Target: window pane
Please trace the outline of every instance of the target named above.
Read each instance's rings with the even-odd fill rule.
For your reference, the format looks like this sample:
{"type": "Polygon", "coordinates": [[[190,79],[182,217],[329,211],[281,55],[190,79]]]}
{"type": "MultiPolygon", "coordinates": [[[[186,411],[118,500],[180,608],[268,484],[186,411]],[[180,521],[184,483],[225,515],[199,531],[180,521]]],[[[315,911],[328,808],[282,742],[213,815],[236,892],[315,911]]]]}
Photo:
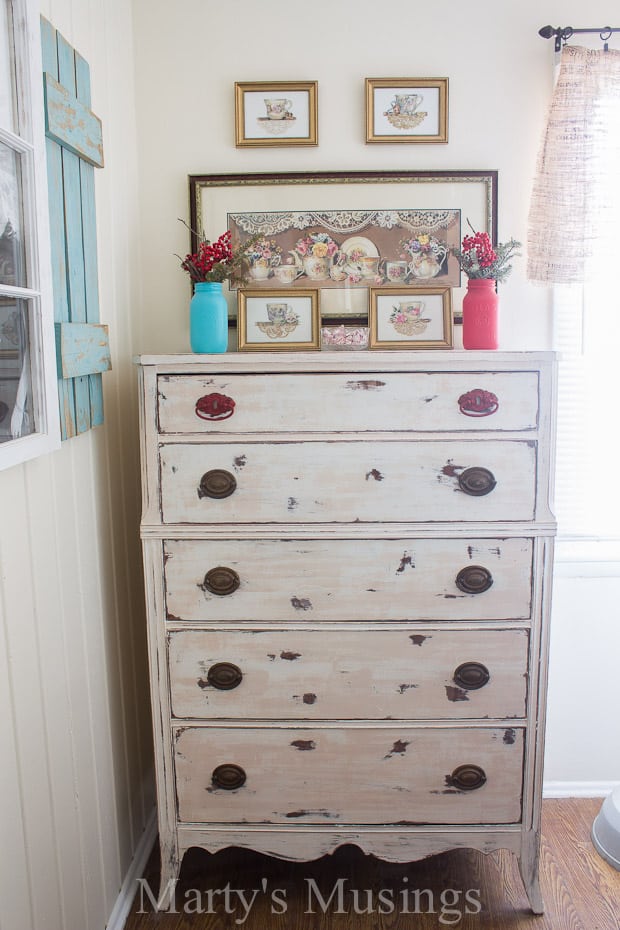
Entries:
{"type": "Polygon", "coordinates": [[[21,156],[6,144],[0,141],[0,284],[16,286],[26,286],[24,255],[23,212],[22,205],[21,156]]]}
{"type": "Polygon", "coordinates": [[[16,95],[15,91],[13,43],[9,37],[12,36],[12,28],[11,5],[10,0],[0,0],[0,126],[18,133],[16,110],[16,95]]]}
{"type": "Polygon", "coordinates": [[[0,297],[0,443],[35,432],[29,348],[29,300],[0,297]]]}

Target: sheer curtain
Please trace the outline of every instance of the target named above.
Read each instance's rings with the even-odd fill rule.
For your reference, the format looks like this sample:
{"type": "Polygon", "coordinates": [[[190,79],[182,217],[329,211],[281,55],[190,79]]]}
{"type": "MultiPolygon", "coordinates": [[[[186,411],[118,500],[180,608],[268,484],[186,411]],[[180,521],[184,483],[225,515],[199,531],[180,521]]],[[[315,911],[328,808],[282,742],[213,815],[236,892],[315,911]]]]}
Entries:
{"type": "Polygon", "coordinates": [[[620,461],[620,433],[617,398],[620,369],[620,52],[566,46],[562,52],[560,67],[538,158],[529,216],[527,273],[531,281],[553,285],[555,345],[560,354],[556,504],[561,538],[620,540],[620,492],[615,463],[620,461]]]}

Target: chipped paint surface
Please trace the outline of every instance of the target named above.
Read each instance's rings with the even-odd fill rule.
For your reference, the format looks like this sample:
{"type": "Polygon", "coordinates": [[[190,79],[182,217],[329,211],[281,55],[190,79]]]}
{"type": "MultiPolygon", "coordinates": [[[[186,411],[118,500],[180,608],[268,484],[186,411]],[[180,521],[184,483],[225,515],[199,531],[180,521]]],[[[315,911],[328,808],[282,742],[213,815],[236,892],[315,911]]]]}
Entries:
{"type": "Polygon", "coordinates": [[[461,688],[454,686],[445,686],[446,695],[449,701],[453,702],[462,701],[469,701],[469,695],[467,691],[461,688]]]}
{"type": "Polygon", "coordinates": [[[407,567],[414,569],[415,567],[412,555],[406,552],[404,552],[400,560],[399,566],[396,571],[397,574],[404,572],[407,567]]]}
{"type": "Polygon", "coordinates": [[[404,755],[406,752],[409,745],[409,741],[404,741],[399,739],[395,741],[391,750],[384,757],[384,759],[388,759],[397,754],[400,755],[404,755]]]}
{"type": "Polygon", "coordinates": [[[529,638],[526,630],[486,630],[436,631],[432,634],[393,630],[366,630],[362,639],[355,629],[341,630],[327,651],[322,630],[293,630],[199,631],[177,631],[169,633],[172,701],[176,717],[230,716],[231,712],[246,717],[254,716],[259,703],[262,715],[272,720],[284,717],[317,719],[377,717],[399,719],[426,717],[443,719],[524,716],[527,682],[522,672],[526,666],[529,638]],[[464,694],[453,687],[447,700],[445,671],[438,675],[438,669],[453,671],[474,656],[490,670],[493,685],[464,694]],[[233,692],[207,688],[208,672],[214,663],[233,661],[243,673],[243,686],[233,692]],[[208,692],[208,712],[204,704],[208,692]]]}
{"type": "Polygon", "coordinates": [[[291,742],[291,746],[298,750],[303,751],[310,751],[316,749],[316,744],[314,740],[308,739],[298,739],[291,742]]]}
{"type": "Polygon", "coordinates": [[[385,387],[385,381],[373,380],[365,379],[367,380],[348,381],[347,386],[349,389],[354,390],[370,391],[385,387]]]}
{"type": "Polygon", "coordinates": [[[297,610],[307,611],[312,609],[312,604],[310,600],[306,598],[293,597],[290,601],[293,607],[297,610]]]}
{"type": "Polygon", "coordinates": [[[371,477],[376,481],[384,481],[384,476],[375,468],[374,468],[367,472],[365,477],[367,482],[371,477]]]}

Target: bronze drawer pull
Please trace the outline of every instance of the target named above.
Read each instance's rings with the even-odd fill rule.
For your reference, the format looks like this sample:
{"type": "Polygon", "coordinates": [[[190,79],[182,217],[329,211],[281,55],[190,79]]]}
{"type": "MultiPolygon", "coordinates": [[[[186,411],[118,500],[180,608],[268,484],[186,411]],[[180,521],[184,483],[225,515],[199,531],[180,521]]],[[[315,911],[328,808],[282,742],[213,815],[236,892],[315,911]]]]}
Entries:
{"type": "Polygon", "coordinates": [[[207,680],[210,685],[219,690],[231,690],[239,686],[243,678],[242,672],[240,668],[232,663],[226,662],[218,662],[210,667],[207,674],[207,680]]]}
{"type": "Polygon", "coordinates": [[[451,786],[463,791],[469,791],[481,788],[486,782],[486,774],[482,768],[474,764],[463,764],[454,769],[449,778],[451,786]]]}
{"type": "Polygon", "coordinates": [[[226,566],[218,566],[208,571],[205,576],[203,586],[212,593],[219,596],[226,596],[231,594],[239,588],[240,584],[240,578],[236,571],[226,566]]]}
{"type": "Polygon", "coordinates": [[[237,487],[237,483],[235,477],[229,472],[223,469],[211,469],[202,476],[198,490],[198,496],[200,499],[204,497],[215,499],[223,499],[233,494],[237,487]]]}
{"type": "Polygon", "coordinates": [[[212,773],[212,783],[216,788],[220,788],[226,790],[234,790],[244,786],[246,779],[246,773],[242,767],[233,763],[226,763],[217,766],[212,773]]]}
{"type": "Polygon", "coordinates": [[[202,419],[215,421],[227,419],[233,415],[235,407],[235,401],[226,395],[215,392],[201,397],[196,401],[195,410],[196,416],[202,419]]]}
{"type": "Polygon", "coordinates": [[[490,679],[490,674],[488,670],[482,663],[476,662],[466,662],[457,667],[453,675],[453,679],[456,685],[461,688],[467,690],[476,690],[485,686],[490,679]]]}
{"type": "Polygon", "coordinates": [[[493,393],[480,388],[477,388],[465,393],[458,398],[459,409],[462,414],[472,417],[483,417],[492,415],[499,409],[499,402],[497,396],[493,393]]]}
{"type": "Polygon", "coordinates": [[[478,594],[486,591],[493,585],[493,579],[491,573],[487,568],[475,565],[471,565],[460,570],[455,581],[457,587],[463,592],[469,594],[478,594]]]}
{"type": "Polygon", "coordinates": [[[471,496],[483,496],[489,494],[496,486],[496,480],[492,472],[486,468],[482,467],[471,467],[464,470],[458,477],[458,483],[462,491],[471,496]]]}

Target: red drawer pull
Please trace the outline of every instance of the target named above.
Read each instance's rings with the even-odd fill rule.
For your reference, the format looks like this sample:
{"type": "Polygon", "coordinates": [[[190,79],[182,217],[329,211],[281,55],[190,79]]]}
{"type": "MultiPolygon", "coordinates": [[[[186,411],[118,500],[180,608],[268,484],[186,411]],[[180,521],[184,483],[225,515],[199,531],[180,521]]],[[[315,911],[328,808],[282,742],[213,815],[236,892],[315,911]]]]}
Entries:
{"type": "Polygon", "coordinates": [[[213,393],[201,397],[196,401],[195,410],[196,415],[201,419],[214,421],[227,419],[233,415],[235,407],[235,402],[231,397],[218,393],[213,393]]]}
{"type": "Polygon", "coordinates": [[[460,396],[458,402],[460,412],[467,416],[474,417],[483,417],[492,415],[499,409],[499,402],[497,396],[491,392],[478,388],[470,391],[460,396]]]}

